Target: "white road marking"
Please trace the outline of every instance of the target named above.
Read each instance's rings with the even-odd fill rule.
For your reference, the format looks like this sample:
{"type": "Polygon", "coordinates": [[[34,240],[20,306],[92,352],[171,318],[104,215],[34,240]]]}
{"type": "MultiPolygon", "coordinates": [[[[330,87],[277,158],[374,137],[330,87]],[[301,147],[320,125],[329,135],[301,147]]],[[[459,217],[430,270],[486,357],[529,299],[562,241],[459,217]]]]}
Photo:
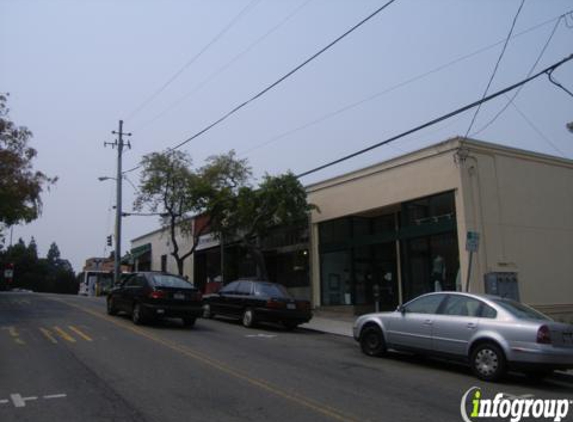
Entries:
{"type": "Polygon", "coordinates": [[[25,403],[20,394],[11,394],[10,397],[15,407],[25,407],[26,404],[25,403]]]}
{"type": "Polygon", "coordinates": [[[258,333],[260,334],[255,334],[247,335],[244,337],[251,338],[274,338],[278,336],[276,335],[266,334],[258,333]]]}
{"type": "MultiPolygon", "coordinates": [[[[34,401],[40,398],[37,396],[22,397],[20,394],[14,393],[15,394],[10,394],[10,398],[14,406],[14,407],[18,408],[25,407],[27,401],[34,401]]],[[[48,400],[53,399],[64,398],[68,396],[65,394],[55,394],[51,395],[46,395],[42,398],[48,400]]],[[[10,402],[10,400],[3,399],[0,400],[0,404],[6,404],[10,402]]]]}
{"type": "Polygon", "coordinates": [[[68,396],[65,394],[55,394],[53,395],[47,395],[42,398],[47,399],[49,399],[64,398],[68,396]]]}

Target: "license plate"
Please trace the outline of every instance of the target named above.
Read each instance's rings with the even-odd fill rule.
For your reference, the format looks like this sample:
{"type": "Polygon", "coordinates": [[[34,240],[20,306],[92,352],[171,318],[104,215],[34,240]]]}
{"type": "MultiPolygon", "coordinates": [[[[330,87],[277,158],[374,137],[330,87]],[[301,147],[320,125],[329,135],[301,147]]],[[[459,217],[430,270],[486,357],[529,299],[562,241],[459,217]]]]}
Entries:
{"type": "Polygon", "coordinates": [[[287,309],[296,309],[296,304],[288,303],[287,305],[287,309]]]}
{"type": "Polygon", "coordinates": [[[174,299],[179,300],[183,300],[185,299],[185,295],[182,293],[175,293],[173,296],[174,299]]]}

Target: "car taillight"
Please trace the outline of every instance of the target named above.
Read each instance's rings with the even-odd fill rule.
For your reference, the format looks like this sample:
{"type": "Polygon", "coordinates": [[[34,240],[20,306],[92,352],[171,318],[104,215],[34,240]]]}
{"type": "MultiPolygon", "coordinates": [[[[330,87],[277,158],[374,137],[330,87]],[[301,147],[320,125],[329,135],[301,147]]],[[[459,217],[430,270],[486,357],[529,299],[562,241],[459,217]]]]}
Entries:
{"type": "Polygon", "coordinates": [[[162,291],[152,291],[148,296],[149,298],[154,299],[161,299],[165,298],[165,293],[162,291]]]}
{"type": "Polygon", "coordinates": [[[551,344],[551,337],[549,328],[545,325],[543,325],[538,329],[537,336],[537,343],[546,344],[551,344]]]}
{"type": "Polygon", "coordinates": [[[280,309],[285,307],[285,304],[282,302],[278,301],[275,299],[269,299],[266,304],[267,309],[268,308],[275,309],[280,309]]]}

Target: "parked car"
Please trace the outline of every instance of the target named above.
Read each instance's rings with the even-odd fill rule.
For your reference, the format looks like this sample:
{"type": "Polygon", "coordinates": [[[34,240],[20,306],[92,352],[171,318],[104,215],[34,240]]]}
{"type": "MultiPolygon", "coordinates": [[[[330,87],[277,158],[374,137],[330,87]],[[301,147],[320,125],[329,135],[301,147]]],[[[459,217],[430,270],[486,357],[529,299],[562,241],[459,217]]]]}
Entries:
{"type": "Polygon", "coordinates": [[[309,301],[294,299],[283,285],[265,281],[243,280],[237,280],[221,288],[217,293],[204,296],[204,317],[209,318],[219,315],[240,319],[245,327],[252,327],[259,322],[274,322],[283,324],[288,329],[294,329],[300,324],[310,321],[312,314],[309,301]]]}
{"type": "Polygon", "coordinates": [[[548,375],[554,370],[573,368],[573,325],[555,322],[545,315],[522,303],[494,296],[451,292],[442,292],[423,295],[410,301],[393,312],[374,313],[361,316],[355,322],[353,329],[354,338],[359,342],[362,350],[367,356],[381,356],[389,349],[434,355],[462,360],[468,363],[477,377],[487,381],[495,381],[502,377],[507,369],[518,370],[538,379],[548,375]]]}
{"type": "Polygon", "coordinates": [[[107,294],[107,314],[114,315],[121,311],[129,314],[135,324],[141,324],[159,318],[168,317],[181,318],[186,326],[193,326],[196,320],[202,313],[202,296],[200,292],[193,284],[181,277],[166,273],[154,272],[139,272],[131,274],[122,281],[120,285],[116,286],[107,294]]]}

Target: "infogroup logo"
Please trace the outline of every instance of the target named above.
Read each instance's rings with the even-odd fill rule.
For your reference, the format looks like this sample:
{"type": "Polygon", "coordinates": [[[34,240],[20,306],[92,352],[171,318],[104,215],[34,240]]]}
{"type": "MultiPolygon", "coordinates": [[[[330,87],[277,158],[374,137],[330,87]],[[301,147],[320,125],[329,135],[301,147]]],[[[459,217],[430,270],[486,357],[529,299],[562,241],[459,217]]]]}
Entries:
{"type": "Polygon", "coordinates": [[[568,414],[573,401],[566,399],[541,399],[518,397],[507,397],[502,393],[497,393],[492,400],[482,397],[482,393],[479,387],[472,387],[463,394],[461,401],[460,410],[462,418],[466,422],[474,422],[484,418],[490,419],[497,418],[502,421],[518,422],[525,418],[532,418],[557,422],[564,420],[568,414]]]}

